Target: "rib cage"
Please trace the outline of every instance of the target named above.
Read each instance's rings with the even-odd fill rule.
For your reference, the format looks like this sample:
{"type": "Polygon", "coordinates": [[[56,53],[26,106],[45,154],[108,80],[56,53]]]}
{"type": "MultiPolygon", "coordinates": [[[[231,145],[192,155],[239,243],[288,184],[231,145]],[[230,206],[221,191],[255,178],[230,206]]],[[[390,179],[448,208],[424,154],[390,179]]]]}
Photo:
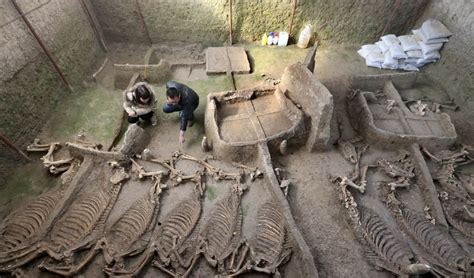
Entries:
{"type": "Polygon", "coordinates": [[[159,237],[157,246],[161,255],[168,256],[173,248],[173,246],[176,237],[177,241],[176,245],[178,246],[187,238],[194,228],[200,216],[202,207],[198,197],[192,197],[185,200],[180,203],[166,216],[164,221],[162,222],[157,236],[159,237]]]}
{"type": "Polygon", "coordinates": [[[445,213],[446,219],[450,225],[456,229],[458,231],[472,244],[474,244],[474,223],[461,220],[460,220],[453,216],[451,211],[447,208],[443,208],[445,209],[445,213]]]}
{"type": "MultiPolygon", "coordinates": [[[[364,237],[366,241],[378,255],[383,258],[383,260],[392,265],[387,265],[395,270],[402,269],[400,270],[406,269],[407,266],[411,264],[411,260],[413,257],[411,250],[406,244],[398,239],[387,225],[383,221],[380,217],[373,213],[370,213],[365,209],[361,219],[361,223],[364,233],[364,237]]],[[[388,270],[392,271],[394,270],[390,269],[388,270]]]]}
{"type": "Polygon", "coordinates": [[[71,246],[81,240],[85,236],[89,234],[95,226],[108,205],[111,195],[101,190],[91,192],[82,196],[79,200],[72,204],[68,210],[58,222],[56,223],[51,232],[51,241],[53,245],[66,248],[71,246]]]}
{"type": "Polygon", "coordinates": [[[36,235],[42,227],[44,223],[49,217],[61,195],[59,190],[52,190],[54,191],[49,191],[39,196],[23,209],[10,214],[5,220],[0,231],[0,252],[7,252],[23,244],[28,239],[36,235]]]}
{"type": "Polygon", "coordinates": [[[228,197],[221,200],[216,206],[204,230],[204,237],[207,243],[207,247],[206,252],[210,255],[218,258],[227,251],[229,251],[229,247],[233,242],[233,238],[239,238],[241,233],[242,220],[243,216],[240,207],[240,202],[241,198],[239,193],[231,193],[228,197]]]}
{"type": "Polygon", "coordinates": [[[270,201],[263,204],[258,213],[256,235],[254,241],[254,249],[257,261],[262,260],[272,263],[276,262],[282,252],[285,241],[286,233],[284,217],[278,206],[271,201],[270,201]]]}
{"type": "Polygon", "coordinates": [[[117,222],[115,222],[111,229],[106,235],[106,239],[109,244],[108,251],[110,253],[116,252],[117,253],[125,251],[130,247],[130,245],[146,232],[155,214],[155,207],[159,205],[152,194],[151,194],[136,201],[117,222]]]}
{"type": "Polygon", "coordinates": [[[405,208],[402,212],[404,219],[404,223],[406,227],[423,247],[443,263],[455,268],[462,266],[467,256],[463,249],[456,243],[448,233],[443,231],[424,218],[417,215],[405,208]]]}

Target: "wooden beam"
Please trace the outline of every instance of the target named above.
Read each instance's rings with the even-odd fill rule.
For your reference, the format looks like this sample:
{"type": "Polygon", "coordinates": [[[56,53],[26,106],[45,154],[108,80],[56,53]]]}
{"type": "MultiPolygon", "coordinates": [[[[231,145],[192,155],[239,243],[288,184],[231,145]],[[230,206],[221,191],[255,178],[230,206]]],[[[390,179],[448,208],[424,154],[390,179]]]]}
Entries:
{"type": "Polygon", "coordinates": [[[234,1],[230,0],[229,1],[229,33],[230,45],[234,44],[233,43],[232,34],[232,24],[233,26],[232,19],[232,8],[233,4],[231,3],[234,1]]]}
{"type": "Polygon", "coordinates": [[[9,139],[4,136],[0,134],[0,141],[4,142],[5,144],[19,154],[28,161],[32,161],[31,160],[28,156],[12,143],[9,139]]]}
{"type": "Polygon", "coordinates": [[[293,7],[291,16],[288,30],[288,37],[292,36],[291,35],[293,24],[293,22],[296,10],[297,4],[297,0],[293,0],[293,7]]]}
{"type": "Polygon", "coordinates": [[[53,58],[51,54],[39,36],[36,32],[33,27],[20,8],[17,3],[16,0],[10,0],[10,1],[14,7],[21,16],[23,20],[32,34],[35,38],[40,46],[51,62],[56,71],[64,83],[71,91],[71,92],[75,92],[70,84],[66,79],[62,72],[53,58]]]}
{"type": "Polygon", "coordinates": [[[139,4],[139,0],[135,0],[135,4],[136,4],[137,11],[141,20],[142,25],[145,31],[145,32],[151,46],[153,44],[146,24],[144,18],[139,4]]]}

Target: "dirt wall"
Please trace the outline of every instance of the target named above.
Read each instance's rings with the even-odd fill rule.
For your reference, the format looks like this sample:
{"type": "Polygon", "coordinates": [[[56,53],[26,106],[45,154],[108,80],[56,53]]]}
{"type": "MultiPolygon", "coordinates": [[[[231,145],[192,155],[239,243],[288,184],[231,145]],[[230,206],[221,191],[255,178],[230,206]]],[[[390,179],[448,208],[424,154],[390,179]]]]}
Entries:
{"type": "MultiPolygon", "coordinates": [[[[338,0],[298,0],[291,36],[296,37],[305,23],[311,23],[319,39],[337,42],[355,42],[359,43],[375,40],[383,31],[401,34],[408,30],[415,22],[426,6],[429,0],[356,0],[352,1],[338,0]]],[[[228,39],[229,0],[139,0],[138,4],[144,18],[150,37],[154,43],[163,40],[174,40],[196,42],[221,43],[228,39]]],[[[287,31],[289,25],[293,4],[293,0],[233,0],[233,24],[234,40],[259,40],[263,33],[271,31],[287,31]]],[[[114,41],[149,41],[140,19],[136,1],[119,1],[97,0],[92,2],[107,39],[114,41]]]]}
{"type": "MultiPolygon", "coordinates": [[[[31,142],[49,116],[57,101],[61,97],[66,97],[71,93],[62,82],[36,40],[27,27],[10,1],[0,1],[1,24],[0,51],[0,111],[0,132],[14,142],[17,146],[22,147],[31,142]]],[[[36,32],[43,41],[46,47],[51,53],[65,77],[75,88],[79,88],[85,78],[90,75],[97,63],[101,62],[103,53],[79,1],[53,0],[17,1],[18,5],[26,16],[36,32]],[[38,9],[34,8],[46,3],[38,9]]],[[[14,167],[11,163],[17,156],[8,149],[2,145],[0,149],[0,167],[2,173],[8,172],[8,167],[14,167]]]]}
{"type": "Polygon", "coordinates": [[[431,2],[417,24],[419,27],[426,19],[433,18],[437,19],[445,24],[450,31],[454,33],[449,42],[445,44],[441,52],[441,58],[439,62],[429,65],[425,68],[425,72],[431,80],[433,82],[451,96],[460,107],[459,113],[449,113],[456,127],[458,135],[463,142],[470,144],[474,141],[474,124],[472,120],[474,116],[474,53],[471,48],[474,44],[474,2],[470,0],[455,1],[443,0],[438,0],[431,2]]]}

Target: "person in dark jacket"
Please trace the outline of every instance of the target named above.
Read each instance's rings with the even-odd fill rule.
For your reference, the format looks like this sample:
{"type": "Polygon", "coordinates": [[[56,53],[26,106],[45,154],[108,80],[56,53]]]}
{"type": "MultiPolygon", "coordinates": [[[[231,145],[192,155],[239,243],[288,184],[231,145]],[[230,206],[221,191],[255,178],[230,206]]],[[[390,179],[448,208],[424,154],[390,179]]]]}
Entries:
{"type": "Polygon", "coordinates": [[[195,91],[187,86],[183,84],[173,81],[168,81],[166,84],[166,94],[167,98],[166,102],[163,107],[163,112],[170,113],[180,111],[180,123],[179,140],[179,144],[182,145],[185,140],[184,136],[187,126],[191,127],[194,122],[194,116],[193,111],[198,107],[199,103],[199,97],[195,91]]]}

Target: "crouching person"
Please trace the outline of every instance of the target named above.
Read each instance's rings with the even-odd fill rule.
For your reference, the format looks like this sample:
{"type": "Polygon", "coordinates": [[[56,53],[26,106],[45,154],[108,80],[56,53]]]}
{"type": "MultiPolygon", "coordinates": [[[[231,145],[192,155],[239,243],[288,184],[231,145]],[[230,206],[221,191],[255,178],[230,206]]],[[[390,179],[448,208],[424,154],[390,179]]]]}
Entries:
{"type": "Polygon", "coordinates": [[[128,90],[124,91],[124,100],[123,107],[128,115],[128,122],[131,124],[138,123],[140,119],[149,122],[154,126],[158,123],[154,111],[156,108],[156,101],[155,94],[151,86],[145,82],[139,82],[132,87],[128,90]]]}
{"type": "Polygon", "coordinates": [[[168,81],[166,85],[166,94],[167,98],[166,102],[163,107],[163,112],[170,113],[179,111],[180,115],[180,120],[179,143],[181,146],[184,143],[185,139],[184,135],[188,125],[190,128],[194,122],[194,110],[198,107],[199,103],[199,97],[196,92],[187,86],[183,84],[173,81],[168,81]]]}

